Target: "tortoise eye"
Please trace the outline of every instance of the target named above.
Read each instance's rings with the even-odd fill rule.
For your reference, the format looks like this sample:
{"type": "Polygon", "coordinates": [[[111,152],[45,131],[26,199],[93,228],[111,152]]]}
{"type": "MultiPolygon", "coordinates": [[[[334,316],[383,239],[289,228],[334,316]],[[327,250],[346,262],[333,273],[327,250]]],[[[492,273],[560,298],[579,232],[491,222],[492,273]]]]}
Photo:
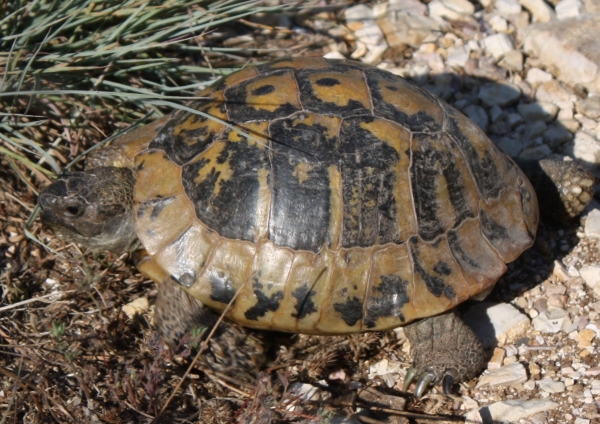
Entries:
{"type": "Polygon", "coordinates": [[[72,205],[67,207],[63,210],[63,214],[65,217],[72,218],[82,215],[83,211],[83,207],[72,205]]]}

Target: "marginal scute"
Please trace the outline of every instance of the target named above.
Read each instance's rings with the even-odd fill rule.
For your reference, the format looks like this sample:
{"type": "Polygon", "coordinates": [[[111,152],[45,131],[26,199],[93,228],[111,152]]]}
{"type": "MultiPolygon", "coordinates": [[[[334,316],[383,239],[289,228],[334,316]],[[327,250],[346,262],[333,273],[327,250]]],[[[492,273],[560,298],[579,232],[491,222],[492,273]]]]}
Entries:
{"type": "Polygon", "coordinates": [[[534,237],[530,232],[526,221],[523,215],[522,207],[521,192],[514,190],[505,190],[500,198],[487,204],[482,201],[479,217],[481,224],[483,233],[490,243],[495,249],[505,263],[513,262],[523,251],[531,246],[534,241],[534,237]]]}
{"type": "Polygon", "coordinates": [[[282,325],[280,319],[294,320],[289,315],[289,311],[284,311],[280,306],[285,290],[294,255],[292,250],[279,248],[270,242],[263,242],[258,245],[256,254],[250,270],[249,278],[240,292],[240,299],[232,315],[235,321],[257,328],[264,328],[268,329],[282,325]]]}
{"type": "Polygon", "coordinates": [[[447,239],[451,252],[462,271],[462,275],[469,285],[469,297],[491,288],[506,270],[506,264],[483,235],[480,223],[478,217],[465,220],[460,226],[452,230],[448,231],[447,239]]]}
{"type": "Polygon", "coordinates": [[[432,316],[449,309],[466,300],[469,295],[469,285],[462,275],[461,271],[453,256],[445,236],[441,236],[433,243],[427,242],[415,236],[409,240],[409,247],[413,268],[415,293],[413,299],[414,304],[419,306],[414,309],[418,317],[432,316]]]}
{"type": "Polygon", "coordinates": [[[204,225],[195,220],[178,238],[162,249],[156,254],[155,259],[175,280],[186,286],[191,284],[185,284],[189,277],[184,276],[191,276],[195,279],[190,283],[193,284],[200,273],[205,263],[208,259],[208,255],[219,236],[213,231],[208,230],[204,225]]]}
{"type": "Polygon", "coordinates": [[[195,218],[194,212],[189,201],[185,195],[181,194],[176,196],[171,197],[168,202],[162,204],[159,215],[155,217],[156,212],[154,207],[147,207],[149,202],[137,204],[135,206],[136,220],[135,224],[138,237],[150,255],[155,255],[161,251],[167,246],[181,236],[182,233],[188,228],[195,218]],[[170,222],[168,226],[164,226],[164,222],[170,222]]]}
{"type": "Polygon", "coordinates": [[[362,325],[363,310],[362,306],[364,301],[368,283],[368,277],[372,262],[370,256],[372,249],[351,248],[343,250],[335,258],[329,284],[331,285],[330,293],[327,299],[322,305],[322,315],[317,327],[319,330],[328,332],[332,329],[337,328],[343,333],[361,331],[362,325]]]}
{"type": "Polygon", "coordinates": [[[385,328],[391,328],[399,326],[412,320],[415,314],[413,298],[414,294],[413,276],[411,270],[411,263],[406,243],[398,245],[390,245],[377,250],[373,254],[373,260],[368,289],[366,296],[364,324],[364,329],[385,328]]]}
{"type": "MultiPolygon", "coordinates": [[[[212,245],[201,268],[197,272],[197,277],[195,283],[187,289],[188,293],[212,309],[219,311],[223,311],[229,302],[240,288],[246,289],[250,275],[250,271],[256,252],[256,244],[220,238],[212,244],[212,245]]],[[[237,308],[239,303],[244,301],[244,297],[240,295],[232,310],[237,308]]]]}

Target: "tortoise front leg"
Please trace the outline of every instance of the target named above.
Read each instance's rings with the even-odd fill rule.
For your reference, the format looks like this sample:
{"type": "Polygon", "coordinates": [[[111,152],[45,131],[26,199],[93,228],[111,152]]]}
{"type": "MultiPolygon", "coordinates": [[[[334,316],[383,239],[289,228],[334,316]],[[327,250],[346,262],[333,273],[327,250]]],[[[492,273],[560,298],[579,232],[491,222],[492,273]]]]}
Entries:
{"type": "Polygon", "coordinates": [[[420,397],[430,385],[442,384],[444,391],[447,395],[454,384],[474,378],[481,369],[485,361],[484,351],[476,335],[458,316],[453,310],[444,314],[422,320],[404,327],[406,335],[412,346],[411,355],[413,359],[413,366],[408,370],[404,385],[405,392],[416,377],[415,397],[420,397]]]}
{"type": "MultiPolygon", "coordinates": [[[[169,345],[174,346],[195,327],[199,329],[206,329],[202,335],[206,338],[217,322],[220,316],[186,292],[173,278],[158,265],[154,259],[142,251],[137,264],[138,269],[147,277],[157,283],[159,288],[155,306],[155,323],[157,330],[163,337],[169,345]]],[[[250,380],[255,376],[267,360],[265,342],[262,332],[253,331],[223,319],[210,341],[209,347],[203,356],[205,363],[215,370],[231,376],[236,376],[250,380]]]]}

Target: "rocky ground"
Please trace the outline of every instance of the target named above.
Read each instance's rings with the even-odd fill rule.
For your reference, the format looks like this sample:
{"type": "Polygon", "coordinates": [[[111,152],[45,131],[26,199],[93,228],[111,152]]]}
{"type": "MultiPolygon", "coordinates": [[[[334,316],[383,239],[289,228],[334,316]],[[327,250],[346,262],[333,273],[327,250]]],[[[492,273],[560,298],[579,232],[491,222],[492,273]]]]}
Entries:
{"type": "MultiPolygon", "coordinates": [[[[597,196],[579,222],[542,224],[536,245],[513,264],[485,302],[465,304],[464,319],[475,329],[490,354],[487,368],[480,377],[459,387],[452,399],[433,389],[420,401],[401,391],[410,349],[400,329],[391,333],[332,338],[299,336],[282,340],[273,367],[252,382],[212,374],[201,365],[193,371],[176,404],[181,415],[196,408],[202,412],[187,416],[187,422],[343,422],[352,423],[451,422],[600,423],[600,204],[597,196]]],[[[231,29],[208,34],[207,41],[242,48],[266,47],[287,49],[272,56],[314,54],[365,61],[415,81],[469,116],[511,157],[528,159],[555,155],[579,161],[600,175],[600,1],[563,0],[559,2],[536,0],[434,0],[428,3],[411,0],[331,7],[323,2],[315,4],[315,13],[252,17],[249,27],[256,31],[232,34],[231,29]]],[[[0,331],[8,352],[2,357],[6,366],[0,398],[9,411],[11,396],[20,389],[34,393],[15,409],[25,422],[150,422],[189,362],[191,353],[184,349],[167,354],[151,334],[153,286],[136,273],[127,257],[89,255],[83,259],[76,247],[62,245],[35,223],[31,231],[64,255],[49,254],[26,240],[22,229],[35,203],[12,172],[1,171],[6,188],[1,197],[4,301],[26,300],[4,311],[0,331]],[[22,329],[14,323],[16,317],[24,323],[22,329]],[[45,295],[36,303],[26,299],[45,295]]]]}

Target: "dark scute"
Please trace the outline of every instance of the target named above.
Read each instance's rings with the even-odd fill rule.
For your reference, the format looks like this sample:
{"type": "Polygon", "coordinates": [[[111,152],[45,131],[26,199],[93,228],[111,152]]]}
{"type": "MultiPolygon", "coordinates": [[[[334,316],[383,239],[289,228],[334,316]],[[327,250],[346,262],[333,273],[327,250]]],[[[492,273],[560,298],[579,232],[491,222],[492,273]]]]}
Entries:
{"type": "Polygon", "coordinates": [[[251,94],[257,96],[269,94],[275,91],[275,87],[272,85],[265,85],[253,90],[251,94]]]}
{"type": "Polygon", "coordinates": [[[390,275],[381,275],[381,284],[375,288],[381,294],[378,296],[374,296],[369,301],[367,309],[367,314],[365,321],[367,328],[372,328],[376,326],[377,319],[381,317],[399,317],[402,322],[406,320],[401,312],[402,307],[410,301],[406,289],[410,282],[404,280],[399,276],[392,274],[390,275]]]}
{"type": "Polygon", "coordinates": [[[152,200],[155,200],[154,206],[150,216],[151,220],[155,220],[160,214],[168,204],[172,203],[172,201],[176,198],[174,197],[169,197],[163,198],[159,196],[156,196],[158,197],[152,200]]]}
{"type": "Polygon", "coordinates": [[[210,296],[211,300],[219,302],[225,304],[229,304],[233,298],[235,294],[235,290],[232,281],[227,278],[227,276],[221,273],[216,274],[212,273],[209,277],[209,282],[211,286],[211,294],[210,296]]]}
{"type": "Polygon", "coordinates": [[[451,202],[456,215],[456,220],[453,227],[456,227],[466,219],[474,216],[473,212],[469,209],[465,194],[465,186],[462,180],[461,175],[456,166],[456,163],[450,160],[445,160],[443,174],[446,181],[451,202]]]}
{"type": "Polygon", "coordinates": [[[153,208],[150,216],[151,220],[155,220],[160,214],[165,207],[175,199],[173,196],[167,197],[158,196],[148,200],[140,204],[137,214],[138,218],[142,217],[148,209],[153,208]]]}
{"type": "MultiPolygon", "coordinates": [[[[297,71],[295,75],[298,83],[301,103],[306,111],[315,113],[319,113],[327,115],[334,115],[343,117],[367,114],[371,114],[371,110],[367,109],[361,102],[353,99],[349,100],[347,104],[343,106],[338,105],[332,102],[327,102],[320,99],[313,90],[313,83],[308,79],[309,75],[316,73],[322,73],[324,70],[307,70],[305,71],[297,71]]],[[[329,80],[334,81],[338,81],[334,78],[321,78],[319,81],[329,80]]],[[[349,69],[345,67],[340,73],[349,69]]],[[[331,68],[326,71],[331,74],[331,68]]]]}
{"type": "Polygon", "coordinates": [[[264,316],[268,311],[276,311],[279,307],[280,303],[283,298],[283,291],[278,291],[272,294],[271,297],[267,297],[263,291],[262,292],[263,285],[256,281],[252,286],[255,288],[254,293],[257,298],[257,304],[252,307],[245,312],[245,316],[247,319],[255,321],[264,316]]]}
{"type": "Polygon", "coordinates": [[[354,326],[362,317],[362,304],[357,297],[351,297],[344,303],[335,303],[334,306],[335,311],[341,314],[343,321],[349,326],[354,326]]]}
{"type": "Polygon", "coordinates": [[[322,78],[316,81],[317,85],[322,86],[330,87],[341,84],[340,81],[334,78],[322,78]]]}
{"type": "MultiPolygon", "coordinates": [[[[455,298],[456,294],[453,288],[445,283],[443,278],[434,275],[428,274],[419,261],[418,248],[418,240],[415,236],[410,239],[410,244],[413,261],[414,271],[420,275],[425,283],[428,289],[434,296],[439,297],[443,295],[449,299],[455,298]]],[[[445,275],[439,273],[437,270],[433,270],[440,275],[445,275]]]]}
{"type": "Polygon", "coordinates": [[[330,204],[331,191],[328,168],[334,161],[336,150],[336,139],[327,139],[326,128],[319,125],[294,124],[292,119],[284,119],[271,123],[272,149],[270,184],[272,191],[272,201],[269,225],[269,238],[277,245],[316,252],[329,241],[330,204]],[[307,173],[307,179],[301,183],[293,168],[302,163],[308,164],[311,168],[307,173]]]}
{"type": "Polygon", "coordinates": [[[460,243],[461,243],[457,234],[455,231],[449,231],[447,234],[447,239],[451,250],[454,256],[458,258],[460,262],[465,263],[472,268],[476,269],[480,269],[481,265],[475,260],[466,254],[463,249],[460,243]]]}
{"type": "MultiPolygon", "coordinates": [[[[503,155],[505,154],[497,150],[492,151],[488,150],[482,159],[470,140],[460,131],[456,120],[450,113],[447,120],[450,129],[448,133],[455,142],[461,151],[474,179],[479,192],[483,199],[486,200],[497,198],[505,185],[493,160],[491,155],[503,155]]],[[[493,145],[489,147],[493,150],[493,145]]]]}
{"type": "Polygon", "coordinates": [[[209,161],[201,160],[183,166],[183,183],[186,193],[194,204],[197,215],[207,226],[226,238],[254,241],[256,212],[259,189],[258,170],[262,168],[268,168],[268,162],[267,152],[256,146],[252,146],[245,142],[227,143],[218,160],[222,163],[228,160],[231,171],[230,179],[220,181],[220,189],[217,195],[214,191],[220,174],[213,168],[207,177],[198,185],[194,181],[200,169],[210,165],[209,161]]]}
{"type": "Polygon", "coordinates": [[[510,237],[506,228],[497,223],[494,219],[487,215],[483,209],[480,212],[480,219],[482,231],[486,237],[489,241],[500,240],[508,240],[510,237]]]}
{"type": "MultiPolygon", "coordinates": [[[[247,86],[253,83],[258,79],[264,78],[264,76],[259,76],[240,83],[226,89],[224,94],[226,101],[226,107],[230,120],[234,122],[241,123],[252,121],[269,121],[280,118],[287,117],[300,109],[290,103],[281,104],[276,110],[272,111],[255,107],[250,100],[247,99],[247,86]]],[[[281,70],[270,73],[273,77],[291,71],[287,70],[281,70]]],[[[267,92],[261,92],[257,95],[263,95],[268,94],[267,92]]],[[[259,88],[258,90],[269,86],[268,85],[259,88]]]]}
{"type": "Polygon", "coordinates": [[[389,119],[414,132],[420,132],[433,133],[441,131],[441,127],[436,120],[425,111],[420,111],[412,115],[410,115],[392,105],[385,102],[381,93],[379,85],[379,81],[388,81],[393,84],[412,85],[411,89],[421,94],[432,102],[432,106],[437,106],[438,102],[431,94],[417,86],[399,77],[388,72],[376,69],[371,69],[366,73],[367,83],[372,94],[374,110],[374,115],[389,119]]]}
{"type": "MultiPolygon", "coordinates": [[[[207,132],[207,127],[201,126],[193,130],[181,131],[178,135],[174,135],[174,128],[180,125],[193,115],[194,126],[198,126],[200,122],[207,122],[209,118],[183,111],[179,111],[174,114],[172,119],[162,128],[158,134],[150,144],[148,148],[155,149],[159,149],[165,152],[167,158],[179,165],[183,165],[205,150],[220,134],[207,132]]],[[[187,106],[200,111],[204,111],[210,108],[215,100],[200,100],[191,103],[187,106]]]]}
{"type": "Polygon", "coordinates": [[[296,305],[293,305],[297,312],[290,314],[294,317],[301,319],[312,313],[317,312],[317,308],[312,299],[312,297],[316,295],[316,291],[310,289],[308,284],[304,283],[303,285],[299,287],[292,293],[293,297],[297,300],[296,305]]]}
{"type": "Polygon", "coordinates": [[[343,222],[342,243],[343,247],[362,246],[368,246],[378,243],[397,242],[399,237],[396,220],[396,205],[393,191],[396,181],[396,164],[400,159],[399,155],[394,148],[378,139],[370,132],[361,127],[361,123],[373,123],[373,119],[370,115],[344,119],[340,136],[340,143],[343,207],[343,222]],[[357,195],[360,205],[355,205],[357,195]]]}
{"type": "Polygon", "coordinates": [[[439,274],[447,276],[451,274],[451,269],[448,264],[443,261],[438,261],[434,266],[434,271],[439,274]]]}
{"type": "Polygon", "coordinates": [[[442,154],[438,151],[425,148],[424,151],[413,151],[411,171],[410,173],[416,214],[418,223],[419,234],[425,241],[431,241],[444,232],[442,225],[438,218],[439,206],[437,196],[436,181],[440,172],[438,165],[442,154]]]}

